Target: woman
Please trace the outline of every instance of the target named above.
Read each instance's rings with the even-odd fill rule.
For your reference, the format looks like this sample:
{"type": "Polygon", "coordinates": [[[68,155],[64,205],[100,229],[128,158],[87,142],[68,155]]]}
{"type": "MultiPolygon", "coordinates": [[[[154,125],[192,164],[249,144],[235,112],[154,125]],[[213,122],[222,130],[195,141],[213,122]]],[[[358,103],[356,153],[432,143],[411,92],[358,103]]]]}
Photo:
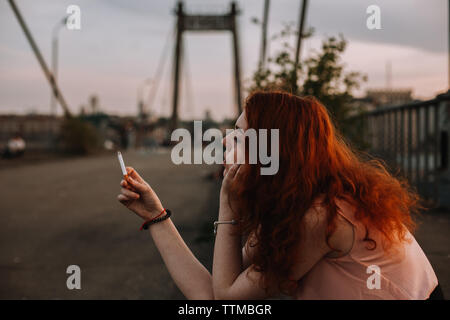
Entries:
{"type": "MultiPolygon", "coordinates": [[[[247,98],[245,109],[236,122],[236,127],[242,129],[279,129],[279,171],[274,175],[260,175],[261,164],[225,165],[224,178],[220,194],[219,221],[238,222],[218,225],[215,243],[212,276],[193,255],[169,219],[150,224],[149,231],[174,281],[188,299],[262,299],[276,296],[282,292],[296,299],[428,299],[439,291],[437,278],[428,260],[410,232],[415,227],[410,214],[419,210],[418,197],[405,182],[392,177],[378,161],[363,160],[345,144],[333,126],[325,107],[312,97],[301,98],[284,92],[256,92],[247,98]],[[241,248],[243,236],[246,244],[241,248]]],[[[132,168],[128,168],[129,177],[121,182],[122,190],[117,199],[146,221],[165,214],[162,204],[153,190],[132,168]]],[[[225,159],[233,158],[240,144],[230,135],[223,140],[228,147],[225,159]]]]}

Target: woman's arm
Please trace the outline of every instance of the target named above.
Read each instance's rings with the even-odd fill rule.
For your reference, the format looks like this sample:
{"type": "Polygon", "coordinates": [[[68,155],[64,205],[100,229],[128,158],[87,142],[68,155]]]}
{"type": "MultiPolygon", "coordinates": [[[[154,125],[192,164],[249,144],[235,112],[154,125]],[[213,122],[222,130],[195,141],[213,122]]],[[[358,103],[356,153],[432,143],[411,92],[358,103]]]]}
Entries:
{"type": "MultiPolygon", "coordinates": [[[[264,299],[276,294],[276,289],[269,288],[268,292],[259,286],[259,280],[260,274],[254,271],[251,265],[243,271],[243,258],[241,248],[241,236],[234,231],[235,226],[230,224],[220,224],[218,227],[215,242],[213,266],[213,288],[215,299],[264,299]]],[[[226,174],[222,184],[220,199],[219,221],[229,221],[236,219],[235,214],[230,207],[228,195],[229,187],[233,179],[237,178],[239,165],[233,165],[226,174]]]]}
{"type": "MultiPolygon", "coordinates": [[[[211,275],[207,269],[199,262],[185,243],[170,218],[149,226],[149,231],[173,280],[187,299],[213,299],[212,280],[211,275]]],[[[148,220],[158,215],[163,209],[161,202],[152,189],[138,174],[133,168],[127,166],[128,178],[121,182],[122,190],[117,199],[128,208],[133,211],[144,220],[148,220]]]]}
{"type": "MultiPolygon", "coordinates": [[[[151,225],[149,231],[155,243],[172,278],[182,293],[189,299],[262,299],[267,297],[267,293],[256,284],[259,279],[259,274],[254,272],[251,265],[246,271],[241,272],[242,258],[240,251],[240,237],[224,232],[230,225],[220,225],[218,229],[214,254],[213,271],[215,287],[213,291],[213,281],[210,274],[203,265],[199,262],[188,248],[170,219],[151,225]],[[249,279],[247,272],[254,274],[256,282],[249,279]]],[[[122,187],[118,200],[144,220],[148,220],[158,215],[164,209],[159,199],[152,189],[138,174],[133,168],[127,166],[128,178],[120,183],[122,187]]],[[[228,201],[221,191],[221,204],[219,212],[219,219],[227,219],[232,212],[228,205],[228,201]]],[[[222,190],[226,190],[231,175],[227,174],[222,185],[222,190]]],[[[237,167],[229,172],[235,175],[237,167]]]]}
{"type": "Polygon", "coordinates": [[[214,299],[212,287],[212,277],[208,270],[199,262],[185,243],[170,218],[150,226],[149,229],[151,235],[174,282],[187,299],[214,299]]]}
{"type": "MultiPolygon", "coordinates": [[[[252,265],[245,261],[244,261],[241,249],[241,239],[240,235],[233,232],[234,225],[226,224],[221,224],[218,228],[215,242],[213,266],[213,290],[215,299],[223,300],[238,299],[265,299],[273,296],[278,293],[278,288],[270,288],[267,292],[259,286],[260,274],[254,270],[252,265]],[[248,267],[243,264],[248,263],[248,267]]],[[[226,199],[221,199],[221,203],[219,211],[219,221],[229,221],[233,219],[232,211],[226,199]]]]}
{"type": "MultiPolygon", "coordinates": [[[[215,246],[213,266],[213,287],[215,299],[263,299],[279,295],[279,287],[275,285],[264,290],[260,285],[261,274],[254,269],[246,252],[246,248],[241,249],[240,237],[232,232],[234,225],[222,224],[218,227],[215,246]]],[[[302,227],[302,236],[298,243],[294,264],[289,275],[289,279],[299,280],[319,261],[331,250],[326,241],[327,219],[325,211],[312,208],[305,215],[302,227]]],[[[228,196],[229,187],[232,180],[239,178],[238,166],[234,165],[226,175],[222,184],[219,216],[219,220],[231,220],[236,218],[229,205],[228,196]]],[[[253,247],[249,250],[258,250],[253,247]]],[[[247,242],[252,238],[251,234],[247,242]]]]}
{"type": "MultiPolygon", "coordinates": [[[[243,261],[242,262],[241,243],[241,238],[239,234],[233,232],[236,227],[230,224],[220,224],[218,227],[215,241],[213,265],[213,285],[214,295],[219,298],[226,297],[227,292],[242,271],[243,261]]],[[[228,203],[228,198],[221,195],[218,221],[230,221],[234,219],[233,213],[228,203]]]]}
{"type": "MultiPolygon", "coordinates": [[[[186,245],[170,219],[163,221],[150,226],[149,231],[174,281],[187,299],[263,299],[273,296],[278,293],[278,287],[265,290],[259,286],[261,274],[255,271],[252,264],[242,271],[243,265],[240,236],[233,233],[233,225],[223,224],[218,227],[215,245],[212,277],[206,269],[195,257],[186,245]]],[[[307,215],[304,227],[304,240],[299,242],[297,261],[292,268],[291,279],[299,279],[330,251],[325,241],[326,223],[326,215],[321,212],[320,214],[307,215]]],[[[121,182],[122,189],[118,200],[142,218],[148,220],[156,216],[163,210],[163,206],[150,186],[131,168],[127,168],[129,174],[127,180],[121,182]]],[[[219,214],[219,220],[232,220],[235,216],[228,203],[228,190],[232,180],[236,178],[238,171],[238,166],[234,165],[226,175],[222,184],[219,214]]]]}

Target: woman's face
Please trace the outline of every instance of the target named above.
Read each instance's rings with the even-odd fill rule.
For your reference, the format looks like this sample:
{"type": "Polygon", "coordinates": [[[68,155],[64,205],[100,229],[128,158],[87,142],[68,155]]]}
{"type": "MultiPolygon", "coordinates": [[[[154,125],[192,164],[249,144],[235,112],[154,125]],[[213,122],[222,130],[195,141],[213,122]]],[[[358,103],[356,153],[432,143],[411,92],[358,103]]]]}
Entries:
{"type": "Polygon", "coordinates": [[[223,138],[222,142],[226,149],[224,156],[224,163],[225,169],[224,174],[225,176],[229,169],[234,163],[243,163],[245,159],[245,153],[243,139],[243,133],[247,130],[248,126],[246,115],[246,111],[243,111],[238,118],[235,125],[235,130],[223,138]]]}

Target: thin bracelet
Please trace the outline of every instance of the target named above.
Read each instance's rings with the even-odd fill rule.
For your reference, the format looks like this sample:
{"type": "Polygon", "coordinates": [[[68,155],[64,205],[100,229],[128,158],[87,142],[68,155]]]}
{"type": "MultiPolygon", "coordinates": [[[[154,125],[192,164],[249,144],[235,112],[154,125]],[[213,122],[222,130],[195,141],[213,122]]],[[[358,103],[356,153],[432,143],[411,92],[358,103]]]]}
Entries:
{"type": "Polygon", "coordinates": [[[151,222],[159,218],[166,210],[167,209],[163,209],[157,216],[151,219],[144,222],[141,227],[140,230],[147,229],[151,222]],[[146,226],[147,224],[147,228],[143,228],[146,226]]]}
{"type": "Polygon", "coordinates": [[[145,223],[144,224],[142,227],[145,231],[146,230],[148,229],[150,225],[163,221],[167,219],[171,216],[171,211],[168,209],[166,209],[166,215],[162,216],[163,217],[156,218],[152,220],[145,223]]]}
{"type": "Polygon", "coordinates": [[[171,214],[171,211],[168,209],[166,209],[166,215],[164,215],[164,216],[153,220],[147,224],[145,224],[147,225],[143,228],[148,229],[149,226],[156,223],[163,221],[169,218],[170,218],[171,214]]]}
{"type": "Polygon", "coordinates": [[[237,221],[236,220],[233,220],[229,221],[215,221],[214,224],[214,235],[218,234],[217,233],[217,228],[219,224],[226,224],[237,225],[237,221]]]}

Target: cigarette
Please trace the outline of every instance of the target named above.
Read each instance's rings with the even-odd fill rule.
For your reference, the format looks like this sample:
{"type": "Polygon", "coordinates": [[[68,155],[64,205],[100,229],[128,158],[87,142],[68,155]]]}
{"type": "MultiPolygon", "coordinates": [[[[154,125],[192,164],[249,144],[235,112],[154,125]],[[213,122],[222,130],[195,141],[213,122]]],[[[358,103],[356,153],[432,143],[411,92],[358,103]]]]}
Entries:
{"type": "Polygon", "coordinates": [[[118,151],[118,158],[122,172],[125,177],[127,174],[127,170],[126,170],[122,155],[120,151],[118,151]]]}

